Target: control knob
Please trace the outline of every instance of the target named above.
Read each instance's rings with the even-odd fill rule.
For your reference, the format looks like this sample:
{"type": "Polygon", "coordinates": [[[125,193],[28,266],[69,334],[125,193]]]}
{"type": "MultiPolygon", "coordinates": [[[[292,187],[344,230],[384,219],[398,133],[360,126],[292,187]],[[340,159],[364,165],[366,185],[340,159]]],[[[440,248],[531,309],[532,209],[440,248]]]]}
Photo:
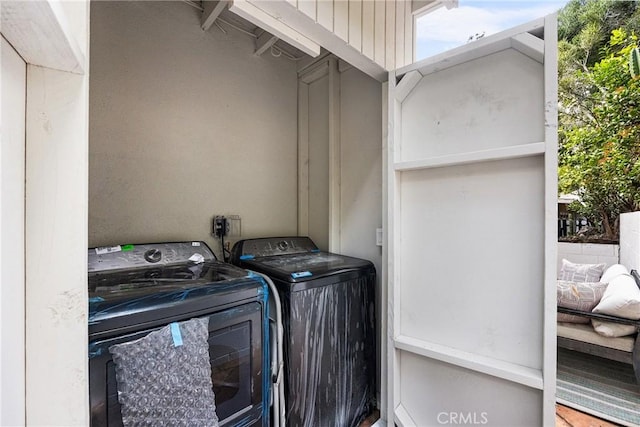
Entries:
{"type": "Polygon", "coordinates": [[[288,249],[288,244],[285,240],[281,241],[277,244],[278,249],[281,249],[279,250],[284,251],[288,249]]]}
{"type": "Polygon", "coordinates": [[[144,253],[144,256],[145,260],[151,263],[156,263],[160,261],[162,257],[162,254],[160,250],[156,249],[150,249],[144,253]]]}

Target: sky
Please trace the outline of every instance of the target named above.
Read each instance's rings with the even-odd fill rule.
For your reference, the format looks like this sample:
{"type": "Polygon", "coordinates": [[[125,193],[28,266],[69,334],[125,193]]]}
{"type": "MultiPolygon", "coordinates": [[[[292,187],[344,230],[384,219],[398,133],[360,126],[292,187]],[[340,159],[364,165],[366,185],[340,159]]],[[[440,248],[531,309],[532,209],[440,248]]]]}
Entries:
{"type": "Polygon", "coordinates": [[[469,37],[483,33],[487,36],[501,31],[536,19],[558,10],[564,6],[568,0],[495,0],[491,1],[481,0],[459,0],[458,7],[447,10],[445,6],[418,18],[416,29],[416,61],[467,43],[469,37]]]}

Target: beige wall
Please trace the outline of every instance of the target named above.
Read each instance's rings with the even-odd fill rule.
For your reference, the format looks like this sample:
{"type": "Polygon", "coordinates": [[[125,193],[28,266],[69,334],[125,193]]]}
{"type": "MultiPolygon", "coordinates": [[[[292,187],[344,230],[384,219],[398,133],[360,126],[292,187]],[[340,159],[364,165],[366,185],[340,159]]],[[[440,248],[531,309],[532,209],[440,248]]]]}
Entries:
{"type": "Polygon", "coordinates": [[[341,157],[340,246],[342,253],[371,260],[375,265],[379,275],[381,271],[381,247],[376,246],[376,229],[382,227],[382,113],[381,84],[355,68],[351,68],[341,73],[340,120],[341,157]]]}
{"type": "Polygon", "coordinates": [[[205,33],[199,28],[200,12],[182,2],[96,2],[92,3],[90,129],[89,246],[123,243],[197,239],[206,241],[217,251],[219,243],[210,237],[212,216],[216,214],[237,214],[241,216],[243,237],[296,234],[297,221],[297,79],[295,62],[265,54],[261,57],[253,56],[254,40],[228,27],[226,36],[215,26],[205,33]]]}
{"type": "Polygon", "coordinates": [[[345,251],[357,252],[363,251],[363,247],[369,248],[361,256],[373,259],[380,256],[380,247],[376,246],[375,229],[382,227],[382,111],[381,84],[353,67],[341,73],[341,94],[340,98],[341,124],[340,130],[341,148],[341,248],[345,251]]]}
{"type": "Polygon", "coordinates": [[[335,57],[330,56],[309,67],[309,72],[301,72],[300,82],[300,169],[301,175],[299,199],[308,202],[306,207],[302,202],[299,215],[301,222],[299,233],[304,235],[308,234],[321,249],[368,259],[374,262],[377,270],[381,272],[381,248],[376,245],[376,229],[382,227],[382,84],[359,70],[344,63],[338,66],[335,57]],[[330,206],[332,202],[335,208],[336,228],[332,230],[330,206]],[[333,159],[331,145],[335,146],[336,155],[333,159]],[[335,137],[331,131],[333,125],[337,130],[335,137]],[[329,172],[332,168],[336,170],[335,176],[329,172]],[[337,78],[332,79],[332,67],[337,78]]]}
{"type": "Polygon", "coordinates": [[[330,197],[329,190],[329,101],[329,76],[327,75],[309,84],[308,90],[309,108],[309,146],[308,150],[309,156],[308,169],[309,173],[308,194],[309,205],[308,210],[308,235],[321,250],[329,250],[329,201],[330,197]]]}
{"type": "MultiPolygon", "coordinates": [[[[351,68],[341,73],[340,120],[341,158],[340,243],[341,253],[369,260],[374,263],[377,272],[376,297],[376,323],[380,332],[382,315],[380,303],[382,299],[382,246],[376,246],[376,229],[382,227],[382,90],[380,83],[355,68],[351,68]]],[[[380,373],[381,356],[376,359],[378,364],[376,372],[380,373]]],[[[378,393],[381,389],[381,377],[377,375],[378,393]]],[[[377,340],[377,352],[381,355],[380,340],[377,340]]]]}

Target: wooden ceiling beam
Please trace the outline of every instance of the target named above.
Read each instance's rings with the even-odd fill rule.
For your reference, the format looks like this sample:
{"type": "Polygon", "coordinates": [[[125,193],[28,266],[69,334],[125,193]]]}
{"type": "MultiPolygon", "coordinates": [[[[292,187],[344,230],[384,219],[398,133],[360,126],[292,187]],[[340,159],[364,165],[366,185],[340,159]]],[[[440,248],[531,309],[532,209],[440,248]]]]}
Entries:
{"type": "Polygon", "coordinates": [[[275,44],[279,39],[279,38],[273,35],[266,31],[262,31],[262,34],[256,38],[256,49],[254,53],[255,56],[260,56],[275,44]]]}
{"type": "Polygon", "coordinates": [[[201,21],[201,28],[205,31],[209,30],[216,20],[229,4],[229,0],[219,0],[215,1],[209,0],[203,0],[203,11],[201,21]]]}

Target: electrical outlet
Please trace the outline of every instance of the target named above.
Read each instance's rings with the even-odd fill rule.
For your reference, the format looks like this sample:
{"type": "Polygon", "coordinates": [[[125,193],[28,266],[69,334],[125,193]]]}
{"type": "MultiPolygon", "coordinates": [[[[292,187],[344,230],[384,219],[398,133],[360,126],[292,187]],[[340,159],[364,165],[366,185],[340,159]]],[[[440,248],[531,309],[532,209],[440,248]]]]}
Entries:
{"type": "Polygon", "coordinates": [[[381,228],[377,228],[376,231],[376,245],[378,246],[382,246],[383,244],[383,229],[381,228]]]}
{"type": "Polygon", "coordinates": [[[227,215],[227,233],[229,237],[241,237],[241,221],[239,215],[227,215]]]}
{"type": "Polygon", "coordinates": [[[212,227],[213,231],[212,233],[214,237],[219,238],[220,238],[227,235],[227,219],[223,216],[215,216],[213,220],[213,224],[212,227]]]}
{"type": "Polygon", "coordinates": [[[212,233],[214,237],[219,238],[228,236],[231,237],[241,237],[241,223],[239,215],[230,215],[226,216],[222,215],[217,215],[213,218],[212,227],[212,233]]]}

